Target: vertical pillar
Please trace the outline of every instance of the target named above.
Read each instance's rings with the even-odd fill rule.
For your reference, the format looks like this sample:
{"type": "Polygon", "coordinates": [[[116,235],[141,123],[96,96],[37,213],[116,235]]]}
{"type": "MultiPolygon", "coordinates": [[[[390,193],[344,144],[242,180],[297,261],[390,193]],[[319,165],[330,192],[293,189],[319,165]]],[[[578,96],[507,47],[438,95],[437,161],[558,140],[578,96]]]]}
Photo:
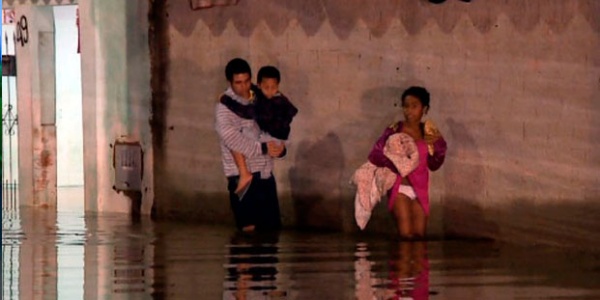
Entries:
{"type": "Polygon", "coordinates": [[[97,46],[98,40],[96,28],[98,20],[93,0],[83,0],[79,2],[79,29],[81,64],[82,98],[83,140],[84,184],[85,211],[98,211],[99,188],[97,179],[99,167],[97,158],[99,154],[98,145],[97,123],[98,91],[98,76],[96,71],[98,62],[97,55],[97,46]]]}
{"type": "Polygon", "coordinates": [[[143,157],[143,171],[141,191],[141,207],[136,208],[143,214],[150,214],[153,196],[152,138],[149,124],[151,105],[150,72],[148,34],[148,1],[97,0],[79,0],[81,50],[83,109],[84,174],[85,194],[85,211],[130,213],[140,201],[114,189],[116,178],[114,164],[114,144],[121,140],[138,143],[142,147],[143,157]]]}
{"type": "Polygon", "coordinates": [[[19,118],[19,142],[20,146],[19,165],[19,189],[21,205],[45,206],[56,207],[56,137],[55,114],[55,75],[54,52],[54,28],[53,11],[51,6],[35,6],[24,5],[16,7],[16,38],[16,54],[18,58],[17,71],[17,91],[19,98],[17,107],[19,118]]]}

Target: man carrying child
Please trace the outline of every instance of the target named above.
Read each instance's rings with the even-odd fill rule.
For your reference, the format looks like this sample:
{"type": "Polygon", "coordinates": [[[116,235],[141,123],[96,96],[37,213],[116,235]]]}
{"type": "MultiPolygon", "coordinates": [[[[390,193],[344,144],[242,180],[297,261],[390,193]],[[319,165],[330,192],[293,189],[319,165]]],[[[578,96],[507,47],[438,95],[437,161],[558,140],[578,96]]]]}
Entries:
{"type": "Polygon", "coordinates": [[[280,212],[275,181],[272,173],[274,158],[284,156],[286,152],[283,140],[287,140],[291,120],[298,110],[277,90],[280,79],[279,71],[273,67],[266,67],[259,70],[258,82],[260,89],[251,85],[251,70],[247,62],[236,57],[227,64],[225,72],[230,86],[223,94],[216,106],[216,120],[215,127],[220,140],[223,168],[228,181],[231,208],[238,228],[244,231],[265,230],[278,230],[281,226],[280,212]]]}

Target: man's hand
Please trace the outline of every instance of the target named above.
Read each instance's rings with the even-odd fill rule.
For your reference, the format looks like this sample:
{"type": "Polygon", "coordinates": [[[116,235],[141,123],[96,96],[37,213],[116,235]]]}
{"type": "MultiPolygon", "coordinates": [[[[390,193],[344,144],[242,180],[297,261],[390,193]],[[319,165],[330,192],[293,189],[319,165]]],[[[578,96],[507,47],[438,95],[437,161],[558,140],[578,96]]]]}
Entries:
{"type": "Polygon", "coordinates": [[[267,154],[272,157],[275,158],[280,157],[283,152],[285,148],[284,143],[276,141],[271,141],[267,142],[267,154]]]}

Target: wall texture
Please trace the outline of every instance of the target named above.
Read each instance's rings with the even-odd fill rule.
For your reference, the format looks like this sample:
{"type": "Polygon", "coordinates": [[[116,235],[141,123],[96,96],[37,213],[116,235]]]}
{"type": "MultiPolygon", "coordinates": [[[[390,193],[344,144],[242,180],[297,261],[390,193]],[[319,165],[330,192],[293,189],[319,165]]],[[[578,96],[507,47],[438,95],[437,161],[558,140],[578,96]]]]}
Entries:
{"type": "Polygon", "coordinates": [[[79,2],[76,0],[3,0],[2,3],[3,8],[6,7],[6,8],[21,5],[63,5],[76,4],[79,2]]]}
{"type": "Polygon", "coordinates": [[[15,11],[16,19],[22,24],[17,32],[21,34],[14,53],[16,57],[23,58],[17,65],[18,78],[17,83],[17,107],[19,128],[18,135],[19,162],[18,183],[20,204],[41,207],[56,207],[56,153],[55,98],[54,26],[52,9],[48,7],[21,6],[15,11]]]}
{"type": "MultiPolygon", "coordinates": [[[[228,59],[239,56],[248,60],[256,72],[261,65],[273,64],[282,71],[282,89],[301,110],[293,125],[288,157],[277,162],[276,174],[285,225],[355,232],[353,216],[354,188],[347,183],[354,170],[365,161],[371,145],[386,126],[401,117],[399,106],[401,91],[411,85],[424,85],[432,94],[431,118],[437,123],[450,146],[446,164],[432,176],[432,235],[484,237],[557,244],[571,243],[600,247],[600,150],[600,2],[592,0],[502,0],[464,2],[448,1],[441,6],[415,0],[242,1],[236,6],[191,10],[187,1],[153,1],[151,15],[159,16],[154,41],[161,42],[160,53],[153,56],[153,104],[154,110],[155,190],[157,212],[164,217],[186,217],[208,221],[231,221],[217,138],[213,128],[215,100],[227,86],[223,71],[228,59]]],[[[376,211],[366,231],[393,233],[391,218],[382,205],[376,211]]]]}
{"type": "Polygon", "coordinates": [[[150,63],[148,37],[148,15],[149,5],[144,1],[97,0],[79,1],[80,22],[83,107],[83,127],[85,210],[91,212],[128,212],[139,209],[143,212],[149,214],[153,199],[152,137],[149,124],[151,110],[150,63]],[[118,141],[139,143],[143,152],[143,172],[142,191],[134,196],[115,191],[114,145],[118,141]]]}

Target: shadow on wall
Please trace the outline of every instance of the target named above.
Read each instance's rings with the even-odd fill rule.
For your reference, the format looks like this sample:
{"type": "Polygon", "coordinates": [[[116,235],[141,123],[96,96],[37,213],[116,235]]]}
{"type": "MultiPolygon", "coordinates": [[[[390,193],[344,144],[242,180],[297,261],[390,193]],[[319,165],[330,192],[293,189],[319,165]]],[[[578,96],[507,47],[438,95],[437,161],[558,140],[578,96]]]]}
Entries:
{"type": "MultiPolygon", "coordinates": [[[[409,85],[400,83],[398,86],[382,86],[366,90],[361,97],[361,118],[367,121],[369,125],[369,131],[377,131],[377,134],[381,134],[385,127],[401,119],[402,117],[402,102],[401,97],[403,92],[409,85]]],[[[374,144],[375,140],[372,141],[374,144]]]]}
{"type": "MultiPolygon", "coordinates": [[[[364,91],[361,98],[361,128],[358,128],[359,132],[364,131],[374,134],[374,138],[369,141],[371,147],[375,143],[380,134],[382,134],[385,128],[393,123],[403,120],[402,99],[402,95],[405,90],[412,86],[421,86],[430,89],[423,81],[412,78],[400,80],[397,85],[381,86],[364,91]],[[364,128],[363,124],[368,124],[368,127],[364,128]]],[[[403,66],[400,73],[405,74],[409,76],[414,73],[410,66],[403,66]]],[[[360,140],[361,143],[365,143],[365,141],[360,140]]]]}
{"type": "Polygon", "coordinates": [[[591,147],[590,160],[591,168],[596,170],[595,176],[596,180],[596,184],[593,183],[587,187],[585,194],[588,201],[591,201],[597,203],[600,198],[600,141],[597,139],[600,135],[600,101],[596,100],[600,98],[600,74],[598,74],[597,85],[597,89],[593,91],[591,97],[588,99],[592,99],[590,104],[592,113],[590,117],[591,123],[591,129],[589,137],[589,141],[595,141],[595,145],[591,147]]]}
{"type": "Polygon", "coordinates": [[[343,179],[342,174],[345,158],[339,137],[331,132],[316,142],[303,141],[298,143],[294,165],[289,171],[290,184],[296,225],[300,228],[312,228],[340,230],[342,222],[341,198],[340,183],[343,179]]]}
{"type": "Polygon", "coordinates": [[[169,83],[169,88],[174,91],[188,91],[188,94],[181,93],[170,95],[168,101],[163,99],[156,99],[157,102],[161,102],[161,110],[153,113],[153,133],[161,137],[154,137],[154,149],[165,155],[155,156],[155,168],[157,174],[171,174],[160,179],[161,187],[156,189],[161,197],[167,197],[170,193],[171,182],[181,180],[180,174],[208,164],[213,164],[214,168],[210,172],[220,172],[220,149],[214,129],[214,111],[217,99],[227,86],[223,68],[206,68],[193,61],[186,59],[172,59],[169,64],[173,70],[178,70],[178,74],[185,74],[173,78],[169,83]],[[190,149],[203,149],[194,153],[193,160],[188,162],[185,169],[169,169],[180,164],[180,158],[173,154],[167,155],[169,149],[190,149]],[[214,139],[215,143],[211,143],[210,147],[202,146],[207,139],[214,139]],[[188,120],[207,120],[204,122],[196,122],[188,120]],[[165,195],[160,191],[166,191],[165,195]]]}
{"type": "MultiPolygon", "coordinates": [[[[342,187],[342,209],[344,217],[344,228],[346,232],[359,231],[354,215],[355,211],[355,197],[357,187],[349,182],[355,171],[363,164],[367,162],[370,150],[384,130],[391,124],[401,118],[400,97],[404,89],[397,86],[381,86],[366,90],[362,93],[358,115],[350,122],[345,123],[336,130],[342,138],[345,148],[352,149],[346,158],[348,165],[342,172],[343,179],[340,183],[342,187]]],[[[376,209],[385,206],[385,200],[382,200],[381,204],[376,207],[366,229],[369,232],[390,233],[390,228],[395,228],[391,222],[386,210],[376,209]]]]}
{"type": "Polygon", "coordinates": [[[449,140],[453,141],[449,148],[445,163],[444,182],[446,186],[442,202],[443,208],[443,228],[445,236],[453,238],[497,238],[499,229],[498,225],[485,219],[486,213],[480,205],[484,198],[486,186],[484,170],[482,164],[482,156],[474,139],[465,125],[450,118],[446,120],[449,130],[449,140]],[[465,194],[470,194],[470,198],[464,198],[465,194]]]}
{"type": "Polygon", "coordinates": [[[451,33],[463,14],[467,14],[474,27],[484,34],[494,27],[498,17],[502,14],[507,15],[518,31],[525,32],[532,30],[543,21],[555,32],[561,32],[567,27],[576,14],[581,13],[595,32],[600,32],[600,1],[594,0],[567,1],[561,0],[535,0],[473,1],[469,3],[454,1],[439,5],[432,4],[425,0],[375,0],[371,1],[351,0],[333,0],[279,1],[267,0],[255,1],[241,0],[237,6],[219,7],[194,11],[190,9],[188,1],[171,1],[169,4],[171,12],[171,22],[178,31],[188,37],[193,33],[197,20],[202,20],[214,36],[221,35],[231,20],[241,36],[249,37],[262,20],[276,36],[282,35],[290,24],[290,20],[295,19],[309,37],[315,35],[327,19],[339,39],[347,39],[360,19],[365,23],[374,37],[381,37],[386,33],[395,18],[399,18],[409,34],[416,35],[425,27],[429,19],[434,19],[443,32],[451,33]]]}
{"type": "MultiPolygon", "coordinates": [[[[298,108],[299,112],[296,118],[309,118],[314,115],[313,101],[308,98],[311,84],[309,75],[301,69],[290,65],[283,61],[277,61],[277,64],[270,64],[275,65],[280,69],[282,76],[280,86],[282,93],[288,97],[290,97],[290,101],[298,108]]],[[[296,126],[298,121],[295,119],[291,126],[296,126]]],[[[263,67],[257,65],[255,68],[257,73],[260,67],[263,67]]]]}

